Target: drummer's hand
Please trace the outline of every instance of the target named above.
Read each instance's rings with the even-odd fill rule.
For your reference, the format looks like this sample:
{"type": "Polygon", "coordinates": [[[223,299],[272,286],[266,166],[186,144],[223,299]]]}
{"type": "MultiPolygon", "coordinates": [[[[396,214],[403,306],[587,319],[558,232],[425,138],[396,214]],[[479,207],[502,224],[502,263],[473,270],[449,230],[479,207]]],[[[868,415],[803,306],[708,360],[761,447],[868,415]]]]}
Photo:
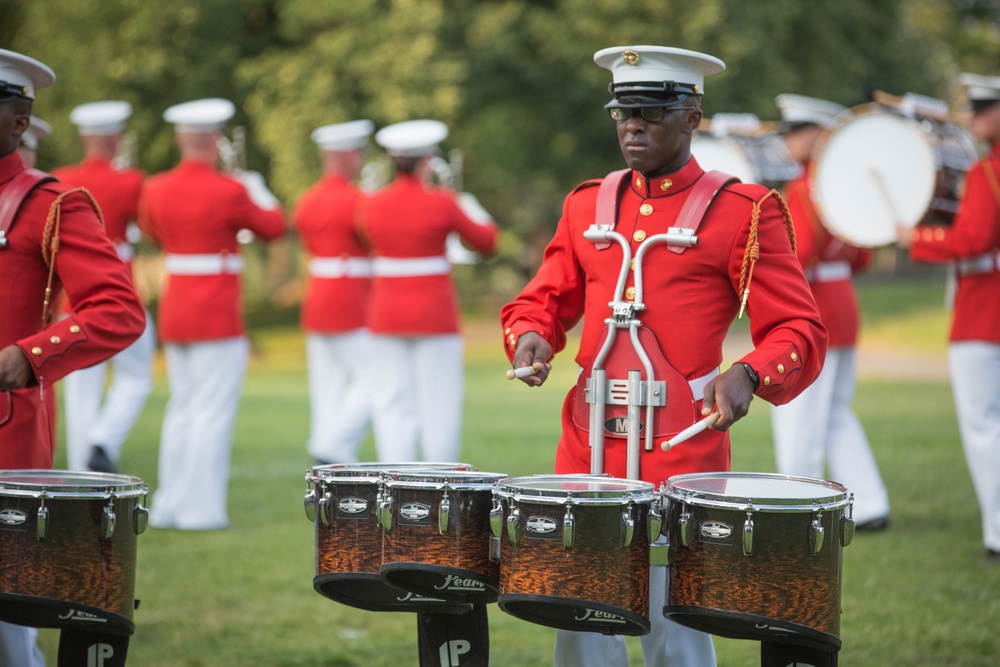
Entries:
{"type": "Polygon", "coordinates": [[[706,417],[714,411],[720,413],[720,417],[710,428],[721,431],[726,431],[730,426],[748,413],[754,390],[753,382],[742,366],[737,364],[715,378],[705,388],[702,415],[706,417]]]}
{"type": "Polygon", "coordinates": [[[14,390],[26,387],[33,377],[32,369],[30,364],[21,349],[16,345],[11,345],[0,350],[0,391],[14,390]]]}
{"type": "Polygon", "coordinates": [[[910,248],[916,231],[912,228],[898,223],[896,225],[896,232],[897,236],[896,245],[901,248],[906,249],[910,248]]]}
{"type": "Polygon", "coordinates": [[[537,363],[535,374],[519,378],[524,383],[530,386],[541,386],[547,378],[551,368],[549,361],[552,357],[552,349],[548,342],[538,333],[531,331],[521,335],[518,339],[516,351],[514,355],[513,364],[514,369],[530,366],[537,363]]]}

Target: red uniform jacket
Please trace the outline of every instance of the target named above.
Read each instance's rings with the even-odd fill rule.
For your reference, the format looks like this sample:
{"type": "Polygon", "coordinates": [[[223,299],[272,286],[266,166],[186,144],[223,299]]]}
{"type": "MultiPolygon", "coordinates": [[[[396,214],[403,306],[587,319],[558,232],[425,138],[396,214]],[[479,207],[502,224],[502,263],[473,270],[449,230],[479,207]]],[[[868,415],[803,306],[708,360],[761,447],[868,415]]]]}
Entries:
{"type": "Polygon", "coordinates": [[[994,174],[1000,179],[1000,143],[993,145],[990,155],[970,169],[966,177],[965,194],[951,226],[922,226],[911,247],[911,258],[916,261],[931,262],[944,262],[982,256],[993,252],[993,270],[963,275],[960,266],[950,341],[983,341],[1000,344],[1000,260],[996,253],[1000,252],[1000,195],[993,189],[987,176],[986,165],[991,165],[994,174]]]}
{"type": "MultiPolygon", "coordinates": [[[[149,178],[140,203],[139,227],[159,244],[167,255],[214,255],[224,258],[240,254],[236,236],[239,230],[248,229],[264,240],[275,239],[284,233],[284,219],[281,210],[263,210],[255,205],[240,182],[206,164],[183,160],[177,168],[149,178]]],[[[209,274],[191,275],[169,275],[159,302],[158,324],[160,341],[179,344],[236,337],[245,333],[239,272],[217,271],[209,274]]]]}
{"type": "MultiPolygon", "coordinates": [[[[375,256],[391,259],[444,258],[447,235],[454,231],[474,250],[488,255],[494,251],[498,234],[496,226],[492,223],[482,225],[472,221],[458,206],[455,195],[450,190],[425,187],[414,175],[400,175],[386,188],[372,195],[362,207],[361,225],[375,256]]],[[[435,275],[382,277],[377,275],[373,278],[371,301],[368,312],[368,327],[373,333],[400,336],[419,336],[455,333],[459,328],[457,297],[450,275],[443,273],[435,275]]]]}
{"type": "Polygon", "coordinates": [[[811,200],[811,181],[808,164],[800,177],[790,182],[786,188],[786,201],[793,220],[796,239],[796,253],[806,273],[823,322],[829,333],[829,347],[848,347],[856,345],[860,326],[860,310],[853,282],[850,276],[832,280],[825,279],[823,271],[819,266],[834,263],[845,263],[850,266],[851,273],[860,272],[867,268],[872,258],[872,251],[852,246],[834,237],[823,225],[811,200]]]}
{"type": "Polygon", "coordinates": [[[114,244],[125,243],[128,223],[138,218],[138,208],[144,177],[143,172],[131,168],[119,170],[114,168],[109,160],[89,158],[76,165],[55,169],[52,173],[63,182],[71,185],[86,187],[98,202],[105,222],[105,230],[114,244]]]}
{"type": "Polygon", "coordinates": [[[293,219],[304,246],[314,260],[342,260],[345,264],[345,275],[338,277],[323,277],[310,275],[302,308],[301,325],[304,330],[315,333],[332,334],[358,329],[365,325],[371,275],[351,275],[358,272],[348,271],[347,259],[362,264],[368,260],[368,249],[358,234],[356,213],[362,193],[344,178],[336,175],[327,175],[304,194],[296,206],[293,219]]]}
{"type": "MultiPolygon", "coordinates": [[[[738,285],[753,205],[768,193],[761,185],[730,185],[717,195],[698,231],[699,244],[678,255],[662,243],[651,247],[643,259],[643,299],[648,308],[639,317],[654,333],[668,362],[689,380],[704,376],[722,364],[722,343],[739,309],[738,285]]],[[[575,361],[583,368],[592,366],[622,263],[622,251],[616,242],[602,251],[582,236],[594,221],[598,180],[578,186],[565,200],[563,214],[538,272],[517,298],[501,310],[506,352],[512,360],[518,337],[529,330],[539,332],[557,352],[565,346],[566,332],[583,318],[582,342],[575,361]]],[[[753,273],[749,299],[750,328],[755,350],[743,357],[759,374],[762,380],[756,395],[774,403],[787,402],[813,381],[821,369],[828,339],[801,267],[793,252],[777,202],[772,197],[765,201],[759,219],[760,258],[753,273]]],[[[665,232],[673,225],[695,182],[704,174],[693,157],[679,172],[650,181],[634,171],[620,199],[616,230],[630,239],[633,256],[643,238],[665,232]]],[[[669,451],[641,452],[641,477],[656,484],[675,474],[727,470],[729,466],[729,433],[707,430],[669,451]]],[[[588,433],[573,426],[571,390],[562,410],[563,434],[556,453],[556,473],[590,473],[588,433]]],[[[626,440],[605,439],[605,472],[618,477],[626,477],[626,440]]],[[[633,286],[634,273],[630,271],[627,286],[633,286]]]]}
{"type": "MultiPolygon", "coordinates": [[[[7,247],[0,249],[0,349],[16,342],[32,365],[36,386],[0,394],[0,468],[50,468],[55,444],[53,383],[73,371],[103,361],[129,345],[142,333],[145,323],[144,309],[133,287],[128,269],[119,259],[87,197],[77,192],[63,199],[51,303],[63,289],[78,309],[72,316],[43,325],[42,308],[49,269],[42,256],[43,235],[50,206],[59,194],[72,189],[60,183],[50,183],[37,187],[22,204],[9,232],[7,247]]],[[[0,159],[0,195],[12,178],[25,168],[16,151],[0,159]]]]}

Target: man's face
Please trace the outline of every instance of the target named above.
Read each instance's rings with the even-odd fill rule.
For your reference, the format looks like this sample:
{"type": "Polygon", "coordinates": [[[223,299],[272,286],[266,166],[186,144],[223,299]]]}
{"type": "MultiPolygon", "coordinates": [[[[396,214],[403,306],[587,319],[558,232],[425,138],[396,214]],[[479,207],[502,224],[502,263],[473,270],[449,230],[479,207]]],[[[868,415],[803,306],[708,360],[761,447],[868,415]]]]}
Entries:
{"type": "Polygon", "coordinates": [[[969,129],[973,136],[977,139],[993,143],[1000,142],[1000,103],[996,103],[979,112],[973,114],[970,121],[969,129]]]}
{"type": "Polygon", "coordinates": [[[0,157],[8,155],[16,149],[21,144],[21,137],[30,125],[30,103],[25,103],[20,100],[16,99],[0,103],[0,157]]]}
{"type": "Polygon", "coordinates": [[[677,171],[687,162],[690,156],[690,142],[693,131],[697,128],[702,116],[701,109],[686,109],[668,110],[662,119],[657,121],[646,121],[637,110],[626,110],[626,119],[616,121],[619,143],[627,166],[647,177],[654,177],[677,171]],[[629,118],[629,111],[633,112],[629,118]]]}

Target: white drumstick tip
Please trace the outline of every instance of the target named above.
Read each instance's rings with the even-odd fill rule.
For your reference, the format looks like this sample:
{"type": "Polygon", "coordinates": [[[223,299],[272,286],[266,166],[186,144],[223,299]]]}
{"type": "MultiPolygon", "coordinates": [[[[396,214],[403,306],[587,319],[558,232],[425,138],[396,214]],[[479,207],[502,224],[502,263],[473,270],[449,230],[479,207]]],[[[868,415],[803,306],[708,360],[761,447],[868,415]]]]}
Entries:
{"type": "Polygon", "coordinates": [[[661,443],[661,450],[668,451],[674,446],[683,442],[700,433],[715,423],[721,416],[720,412],[714,412],[708,416],[683,430],[666,442],[661,443]]]}
{"type": "Polygon", "coordinates": [[[521,378],[533,375],[543,370],[544,366],[539,362],[535,362],[532,366],[522,367],[515,369],[508,369],[506,372],[507,379],[512,380],[517,378],[521,378]]]}

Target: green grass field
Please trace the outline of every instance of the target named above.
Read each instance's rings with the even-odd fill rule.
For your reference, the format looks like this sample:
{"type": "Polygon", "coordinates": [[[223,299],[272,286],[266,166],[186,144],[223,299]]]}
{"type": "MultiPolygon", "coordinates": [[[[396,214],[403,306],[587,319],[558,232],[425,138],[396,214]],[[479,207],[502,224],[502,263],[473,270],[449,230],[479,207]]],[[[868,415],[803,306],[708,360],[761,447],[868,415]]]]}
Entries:
{"type": "MultiPolygon", "coordinates": [[[[254,331],[255,356],[246,382],[233,450],[230,495],[231,528],[223,532],[195,533],[149,530],[138,539],[136,632],[131,641],[129,664],[138,667],[324,667],[417,665],[416,620],[413,614],[364,612],[334,603],[313,591],[313,527],[303,512],[304,475],[311,463],[305,451],[308,411],[303,340],[293,327],[275,327],[254,331]]],[[[916,666],[986,667],[1000,662],[1000,568],[983,559],[977,506],[958,437],[947,379],[913,380],[868,376],[862,368],[855,407],[867,430],[891,495],[893,526],[887,533],[860,535],[844,552],[841,664],[849,667],[916,666]]],[[[467,327],[467,390],[462,459],[485,471],[524,475],[550,472],[559,429],[559,405],[576,372],[569,353],[559,359],[548,385],[536,390],[506,380],[498,326],[476,320],[467,327]]],[[[863,344],[942,357],[948,316],[940,306],[940,285],[934,280],[903,284],[873,280],[861,286],[867,324],[863,344]]],[[[491,665],[526,667],[551,665],[552,630],[515,619],[490,606],[491,665]]],[[[167,390],[160,365],[157,388],[124,451],[123,471],[143,477],[155,489],[158,437],[167,390]]],[[[733,470],[774,471],[768,406],[757,399],[749,416],[733,428],[733,470]]],[[[759,665],[758,643],[716,638],[719,665],[731,667],[759,665]]],[[[43,629],[40,643],[54,666],[59,633],[43,629]]],[[[642,665],[638,639],[628,639],[632,665],[642,665]]],[[[369,440],[361,455],[371,461],[375,453],[369,440]]]]}

